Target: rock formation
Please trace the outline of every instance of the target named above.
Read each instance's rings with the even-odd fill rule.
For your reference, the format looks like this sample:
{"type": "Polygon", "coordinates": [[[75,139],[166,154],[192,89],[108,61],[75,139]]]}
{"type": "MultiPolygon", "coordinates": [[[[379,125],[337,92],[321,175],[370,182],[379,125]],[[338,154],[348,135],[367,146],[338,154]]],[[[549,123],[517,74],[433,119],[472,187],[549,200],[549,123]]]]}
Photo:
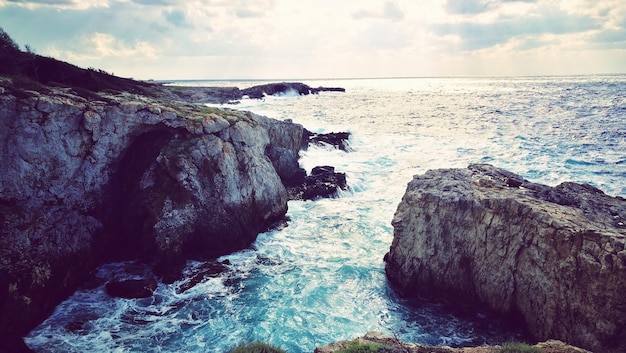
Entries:
{"type": "Polygon", "coordinates": [[[481,305],[524,322],[530,334],[537,340],[558,339],[598,352],[626,352],[626,200],[608,196],[592,186],[573,183],[564,183],[554,187],[531,183],[517,175],[489,165],[472,165],[465,169],[434,170],[415,177],[410,183],[393,219],[394,239],[387,260],[386,270],[388,277],[400,292],[406,295],[442,298],[459,303],[481,305]]]}
{"type": "MultiPolygon", "coordinates": [[[[335,342],[315,349],[313,353],[333,353],[345,350],[370,352],[375,348],[377,352],[384,353],[502,353],[502,346],[489,346],[462,348],[455,348],[444,346],[435,347],[403,342],[397,338],[386,335],[379,332],[372,331],[367,333],[363,336],[352,340],[335,342]],[[365,347],[360,350],[357,347],[365,347]]],[[[539,343],[533,346],[527,347],[526,352],[551,353],[589,353],[588,351],[568,345],[562,342],[553,340],[539,343]]],[[[506,352],[516,352],[512,350],[506,350],[506,352]]]]}
{"type": "Polygon", "coordinates": [[[248,96],[249,98],[260,99],[267,95],[286,94],[284,93],[294,92],[300,95],[316,94],[323,91],[334,91],[343,92],[346,90],[342,88],[328,88],[324,87],[312,88],[305,84],[297,82],[284,82],[280,83],[273,83],[254,86],[241,90],[243,96],[248,96]]]}
{"type": "Polygon", "coordinates": [[[287,208],[288,194],[274,165],[280,164],[270,152],[290,156],[291,167],[297,168],[297,156],[303,140],[303,126],[287,121],[278,121],[246,112],[226,110],[126,93],[90,93],[88,98],[79,96],[70,88],[37,87],[38,91],[18,88],[8,79],[0,79],[0,159],[3,165],[0,183],[0,336],[18,336],[25,333],[54,308],[57,303],[72,293],[93,268],[104,261],[132,258],[157,261],[156,271],[165,280],[172,280],[186,258],[211,258],[249,245],[259,233],[283,218],[287,208]]]}
{"type": "Polygon", "coordinates": [[[243,89],[235,87],[194,87],[172,86],[153,86],[152,89],[160,91],[159,95],[168,97],[172,99],[181,99],[189,102],[206,103],[227,104],[225,103],[235,104],[245,96],[252,99],[261,99],[268,95],[275,95],[286,94],[292,92],[299,95],[317,94],[324,91],[345,92],[345,88],[331,87],[321,87],[313,88],[303,83],[297,82],[281,82],[258,85],[243,89]]]}

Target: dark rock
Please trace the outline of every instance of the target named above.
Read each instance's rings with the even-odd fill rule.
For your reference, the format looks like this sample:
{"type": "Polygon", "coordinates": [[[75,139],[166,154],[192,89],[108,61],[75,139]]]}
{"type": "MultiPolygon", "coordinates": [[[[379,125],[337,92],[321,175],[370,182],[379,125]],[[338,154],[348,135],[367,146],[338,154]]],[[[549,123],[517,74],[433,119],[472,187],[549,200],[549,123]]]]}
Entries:
{"type": "Polygon", "coordinates": [[[208,278],[218,277],[227,272],[230,269],[226,266],[229,265],[229,261],[223,263],[217,262],[207,262],[196,268],[190,273],[186,275],[186,277],[177,290],[177,293],[183,293],[188,290],[200,283],[204,281],[208,278]]]}
{"type": "Polygon", "coordinates": [[[318,198],[335,197],[339,190],[348,190],[345,173],[341,173],[335,172],[335,168],[331,166],[317,166],[311,171],[311,175],[305,177],[302,184],[288,188],[291,199],[302,200],[310,200],[318,198]]]}
{"type": "Polygon", "coordinates": [[[386,260],[386,272],[389,279],[401,293],[412,296],[442,298],[461,305],[473,304],[502,314],[523,323],[533,338],[538,340],[559,339],[596,352],[616,353],[626,352],[626,228],[618,226],[626,220],[626,203],[625,199],[610,197],[593,186],[567,182],[554,187],[528,182],[518,175],[489,165],[480,164],[463,169],[432,170],[423,175],[418,175],[410,182],[393,219],[394,239],[386,260]]]}
{"type": "Polygon", "coordinates": [[[153,279],[131,279],[129,280],[110,282],[105,285],[105,291],[109,296],[122,298],[133,299],[151,297],[156,289],[158,283],[153,279]]]}
{"type": "Polygon", "coordinates": [[[235,104],[245,96],[254,99],[261,99],[267,95],[274,95],[294,92],[300,95],[317,94],[321,92],[345,92],[345,88],[333,87],[322,87],[312,88],[305,84],[297,82],[283,82],[279,83],[273,83],[254,86],[241,90],[236,87],[198,87],[176,86],[152,86],[153,91],[159,91],[160,95],[170,99],[181,100],[188,102],[199,103],[235,104]]]}
{"type": "Polygon", "coordinates": [[[313,94],[317,94],[320,92],[324,92],[328,91],[329,92],[345,92],[345,88],[335,87],[319,87],[315,88],[311,88],[311,93],[313,94]]]}
{"type": "Polygon", "coordinates": [[[322,146],[329,145],[341,150],[348,152],[353,150],[350,146],[348,141],[350,136],[350,132],[336,132],[317,134],[318,133],[313,133],[307,130],[305,133],[308,139],[308,142],[314,144],[322,146]]]}
{"type": "Polygon", "coordinates": [[[299,164],[297,155],[288,149],[272,145],[268,145],[265,152],[272,162],[273,165],[281,180],[286,187],[294,186],[302,183],[306,176],[306,172],[299,164]]]}
{"type": "Polygon", "coordinates": [[[306,95],[311,93],[311,88],[307,85],[302,83],[296,82],[283,82],[281,83],[273,83],[254,86],[247,88],[242,90],[242,94],[250,98],[259,99],[263,98],[265,95],[269,95],[284,94],[290,91],[296,92],[300,95],[306,95]]]}

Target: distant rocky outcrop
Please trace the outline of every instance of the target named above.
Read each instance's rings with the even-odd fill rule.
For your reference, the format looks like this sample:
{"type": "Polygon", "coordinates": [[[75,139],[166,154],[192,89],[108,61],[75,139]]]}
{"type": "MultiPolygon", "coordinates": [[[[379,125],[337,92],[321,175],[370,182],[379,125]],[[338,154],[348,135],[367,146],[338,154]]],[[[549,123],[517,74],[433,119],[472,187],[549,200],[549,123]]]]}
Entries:
{"type": "Polygon", "coordinates": [[[267,96],[293,93],[299,95],[303,95],[316,94],[327,91],[340,92],[345,92],[345,88],[333,87],[321,87],[313,88],[303,83],[297,82],[281,82],[277,83],[273,83],[258,85],[243,89],[235,87],[209,87],[179,86],[165,85],[152,87],[153,90],[160,91],[159,95],[173,99],[181,99],[189,102],[223,104],[234,104],[246,97],[253,99],[261,99],[267,96]]]}
{"type": "Polygon", "coordinates": [[[333,91],[344,92],[345,88],[334,88],[324,87],[312,88],[305,84],[298,82],[282,82],[278,83],[273,83],[254,86],[241,90],[243,96],[248,96],[249,98],[260,99],[267,95],[285,94],[291,92],[297,93],[299,95],[317,94],[317,93],[325,91],[333,91]]]}
{"type": "Polygon", "coordinates": [[[481,305],[523,322],[531,335],[538,340],[559,339],[596,352],[626,352],[626,199],[609,196],[588,184],[564,183],[554,187],[532,183],[513,173],[487,165],[472,165],[465,169],[432,170],[411,180],[393,219],[394,237],[390,252],[386,255],[388,277],[400,292],[406,295],[443,298],[456,303],[481,305]]]}

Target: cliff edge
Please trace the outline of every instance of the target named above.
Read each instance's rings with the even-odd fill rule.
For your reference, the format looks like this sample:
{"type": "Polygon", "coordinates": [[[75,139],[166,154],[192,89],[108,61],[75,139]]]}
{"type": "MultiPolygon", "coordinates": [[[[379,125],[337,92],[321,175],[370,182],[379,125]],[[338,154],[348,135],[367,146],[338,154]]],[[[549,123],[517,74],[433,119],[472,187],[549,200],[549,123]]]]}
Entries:
{"type": "Polygon", "coordinates": [[[156,262],[156,270],[166,281],[173,276],[187,258],[209,258],[248,246],[259,233],[283,218],[287,209],[288,193],[267,152],[281,151],[295,159],[302,144],[303,126],[286,121],[278,121],[246,112],[218,109],[124,92],[90,94],[87,99],[71,88],[49,87],[35,91],[17,87],[12,78],[0,78],[0,158],[3,168],[0,178],[0,328],[1,336],[20,337],[51,311],[58,302],[73,292],[91,270],[104,261],[133,258],[156,262]]]}
{"type": "Polygon", "coordinates": [[[388,277],[403,294],[445,298],[458,303],[482,305],[523,322],[531,335],[538,340],[559,339],[596,352],[626,352],[626,200],[609,196],[589,185],[566,183],[553,187],[532,183],[513,173],[487,165],[472,165],[465,169],[432,170],[411,180],[393,219],[394,237],[387,259],[386,270],[388,277]]]}

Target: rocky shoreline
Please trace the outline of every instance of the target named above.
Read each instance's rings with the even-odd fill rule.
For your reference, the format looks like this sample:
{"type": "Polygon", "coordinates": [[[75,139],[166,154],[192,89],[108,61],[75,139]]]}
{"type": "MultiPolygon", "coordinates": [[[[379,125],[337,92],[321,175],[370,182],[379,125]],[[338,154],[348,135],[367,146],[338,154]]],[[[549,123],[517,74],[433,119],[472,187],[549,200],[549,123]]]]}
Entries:
{"type": "Polygon", "coordinates": [[[266,96],[286,94],[290,93],[299,95],[318,94],[321,92],[345,92],[345,88],[335,87],[320,87],[314,88],[299,82],[281,82],[277,83],[262,84],[243,89],[236,87],[194,87],[169,85],[166,83],[157,86],[161,96],[171,99],[180,100],[197,103],[228,104],[236,104],[245,97],[253,99],[262,99],[266,96]]]}
{"type": "Polygon", "coordinates": [[[328,166],[319,168],[325,172],[309,175],[298,165],[298,152],[309,144],[309,133],[299,124],[271,119],[247,112],[212,108],[179,100],[125,92],[85,92],[70,88],[34,85],[25,89],[18,79],[2,78],[0,82],[0,156],[4,168],[0,178],[0,278],[3,285],[0,301],[0,334],[9,348],[21,344],[21,337],[47,316],[56,305],[77,289],[95,267],[106,261],[133,259],[154,263],[154,271],[163,281],[170,282],[177,279],[186,259],[210,259],[246,247],[253,242],[257,234],[283,219],[289,198],[333,197],[339,189],[346,189],[345,176],[328,166]]]}
{"type": "MultiPolygon", "coordinates": [[[[502,346],[490,346],[459,348],[455,348],[443,346],[435,347],[403,342],[398,339],[379,332],[368,332],[363,336],[351,340],[341,341],[318,347],[314,351],[314,353],[333,353],[353,347],[361,345],[362,346],[378,347],[379,351],[387,353],[498,353],[502,352],[502,346]]],[[[569,345],[557,340],[549,340],[533,345],[528,345],[527,347],[536,349],[536,353],[589,353],[589,351],[569,345]]],[[[364,350],[362,351],[371,352],[371,350],[364,350]]]]}

